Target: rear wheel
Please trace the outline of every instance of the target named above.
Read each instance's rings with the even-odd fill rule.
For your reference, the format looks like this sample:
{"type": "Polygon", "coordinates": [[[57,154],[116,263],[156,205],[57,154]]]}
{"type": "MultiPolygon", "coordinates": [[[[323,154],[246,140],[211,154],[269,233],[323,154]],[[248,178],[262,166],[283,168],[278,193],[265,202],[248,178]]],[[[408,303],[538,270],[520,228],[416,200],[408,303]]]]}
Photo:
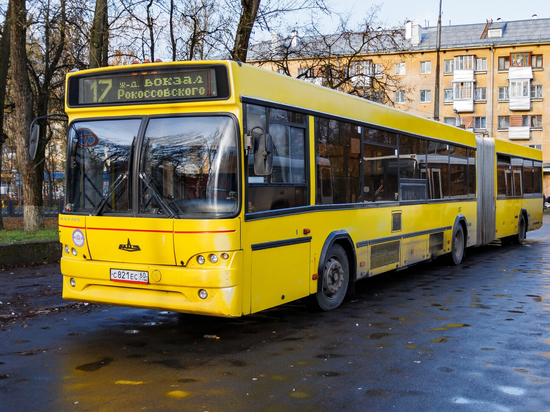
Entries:
{"type": "Polygon", "coordinates": [[[526,236],[526,223],[524,218],[521,214],[519,219],[518,226],[518,234],[512,237],[512,242],[517,245],[521,245],[524,241],[526,236]]]}
{"type": "Polygon", "coordinates": [[[453,233],[451,253],[452,263],[455,265],[459,265],[462,261],[464,257],[465,253],[465,237],[464,230],[461,224],[457,224],[457,225],[453,233]]]}
{"type": "Polygon", "coordinates": [[[323,269],[323,274],[319,279],[318,289],[315,295],[310,296],[308,304],[311,308],[327,311],[334,309],[340,306],[344,299],[346,294],[349,282],[349,264],[346,252],[343,247],[337,244],[333,244],[327,254],[323,269]]]}

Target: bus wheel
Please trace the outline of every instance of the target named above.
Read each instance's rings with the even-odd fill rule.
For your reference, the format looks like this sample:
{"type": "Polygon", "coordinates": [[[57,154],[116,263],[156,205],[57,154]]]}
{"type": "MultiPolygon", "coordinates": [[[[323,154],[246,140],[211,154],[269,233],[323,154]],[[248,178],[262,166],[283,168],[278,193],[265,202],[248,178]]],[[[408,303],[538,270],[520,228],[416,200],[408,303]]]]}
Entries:
{"type": "Polygon", "coordinates": [[[465,237],[463,228],[461,224],[457,224],[456,228],[453,235],[452,241],[451,256],[453,265],[459,265],[462,261],[464,257],[465,253],[465,243],[464,241],[465,237]]]}
{"type": "Polygon", "coordinates": [[[512,237],[512,242],[517,245],[521,245],[524,241],[526,236],[526,227],[525,220],[522,214],[520,216],[518,224],[518,231],[517,235],[512,237]]]}
{"type": "Polygon", "coordinates": [[[337,244],[333,244],[328,253],[324,265],[323,276],[319,278],[319,284],[317,293],[311,296],[307,306],[324,311],[333,310],[341,305],[346,295],[349,282],[349,265],[347,255],[343,247],[337,244]]]}

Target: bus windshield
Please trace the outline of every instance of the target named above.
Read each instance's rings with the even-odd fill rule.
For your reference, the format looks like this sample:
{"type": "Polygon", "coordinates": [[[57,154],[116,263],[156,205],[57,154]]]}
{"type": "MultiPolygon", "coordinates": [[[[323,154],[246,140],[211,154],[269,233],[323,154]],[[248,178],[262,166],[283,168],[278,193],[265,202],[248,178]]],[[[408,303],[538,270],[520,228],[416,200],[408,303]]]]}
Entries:
{"type": "Polygon", "coordinates": [[[147,126],[141,151],[140,176],[140,214],[165,214],[186,217],[222,217],[236,214],[238,210],[238,158],[235,121],[229,116],[206,116],[202,117],[178,117],[150,119],[147,126]]]}
{"type": "Polygon", "coordinates": [[[66,212],[88,212],[93,215],[119,213],[178,218],[215,218],[235,215],[239,209],[238,160],[236,124],[230,116],[201,116],[197,117],[166,117],[149,119],[143,133],[139,131],[144,119],[123,119],[74,122],[70,130],[70,164],[66,212]],[[138,190],[140,196],[132,197],[132,187],[138,190]],[[137,169],[138,176],[131,175],[137,169]],[[138,198],[139,205],[132,204],[138,198]]]}
{"type": "Polygon", "coordinates": [[[68,177],[66,211],[81,212],[96,214],[103,212],[118,212],[127,213],[131,211],[129,175],[132,147],[138,135],[141,119],[86,121],[73,123],[69,132],[70,151],[69,156],[70,161],[68,177]]]}

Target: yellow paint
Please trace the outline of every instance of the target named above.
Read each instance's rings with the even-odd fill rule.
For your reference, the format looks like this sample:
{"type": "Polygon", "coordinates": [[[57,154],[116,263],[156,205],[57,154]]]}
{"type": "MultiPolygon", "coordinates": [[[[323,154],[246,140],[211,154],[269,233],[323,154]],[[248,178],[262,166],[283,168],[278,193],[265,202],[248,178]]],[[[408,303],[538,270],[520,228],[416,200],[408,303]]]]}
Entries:
{"type": "Polygon", "coordinates": [[[550,357],[550,353],[541,353],[540,355],[542,356],[549,357],[550,357]]]}
{"type": "Polygon", "coordinates": [[[447,324],[446,327],[451,328],[467,327],[471,325],[466,324],[456,323],[449,323],[451,324],[447,324]]]}
{"type": "Polygon", "coordinates": [[[188,392],[177,390],[169,392],[166,395],[169,397],[177,399],[181,399],[189,396],[190,395],[188,392]]]}
{"type": "Polygon", "coordinates": [[[123,380],[119,380],[115,382],[115,384],[120,385],[141,385],[145,383],[142,381],[137,381],[123,380]]]}
{"type": "Polygon", "coordinates": [[[448,329],[449,328],[443,327],[438,327],[440,328],[435,328],[429,330],[431,331],[444,331],[448,329]]]}

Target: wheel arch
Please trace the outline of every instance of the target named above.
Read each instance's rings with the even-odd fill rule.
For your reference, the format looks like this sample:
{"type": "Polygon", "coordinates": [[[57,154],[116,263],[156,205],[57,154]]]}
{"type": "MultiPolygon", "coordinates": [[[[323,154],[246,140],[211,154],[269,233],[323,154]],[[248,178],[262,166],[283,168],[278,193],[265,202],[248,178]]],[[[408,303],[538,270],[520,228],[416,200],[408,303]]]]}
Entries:
{"type": "Polygon", "coordinates": [[[456,216],[453,226],[453,238],[457,227],[457,225],[461,225],[464,233],[464,246],[465,250],[468,244],[468,235],[469,237],[468,230],[468,226],[466,217],[462,214],[460,214],[456,216]]]}
{"type": "MultiPolygon", "coordinates": [[[[348,259],[349,271],[349,281],[348,290],[354,282],[355,284],[357,272],[356,266],[357,262],[354,244],[348,232],[344,230],[338,230],[330,233],[323,245],[318,263],[318,275],[321,279],[324,275],[324,263],[330,249],[333,244],[338,244],[343,247],[348,259]]],[[[317,284],[320,285],[321,281],[317,284]]]]}

